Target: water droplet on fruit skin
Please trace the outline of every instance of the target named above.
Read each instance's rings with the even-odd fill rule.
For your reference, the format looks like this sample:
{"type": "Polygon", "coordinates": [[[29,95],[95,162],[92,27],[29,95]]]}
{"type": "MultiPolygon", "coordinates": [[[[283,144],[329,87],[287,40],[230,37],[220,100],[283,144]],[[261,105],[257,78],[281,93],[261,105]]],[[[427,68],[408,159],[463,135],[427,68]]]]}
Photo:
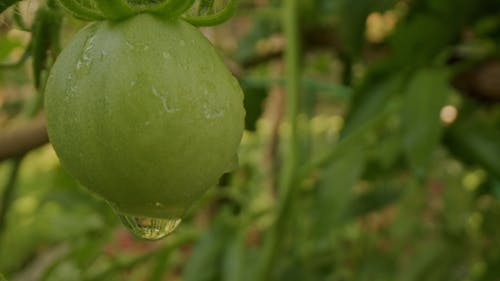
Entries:
{"type": "Polygon", "coordinates": [[[120,214],[118,212],[118,216],[124,226],[135,235],[141,238],[148,240],[157,240],[165,237],[173,232],[181,222],[181,218],[167,219],[154,218],[139,216],[135,216],[120,214]]]}

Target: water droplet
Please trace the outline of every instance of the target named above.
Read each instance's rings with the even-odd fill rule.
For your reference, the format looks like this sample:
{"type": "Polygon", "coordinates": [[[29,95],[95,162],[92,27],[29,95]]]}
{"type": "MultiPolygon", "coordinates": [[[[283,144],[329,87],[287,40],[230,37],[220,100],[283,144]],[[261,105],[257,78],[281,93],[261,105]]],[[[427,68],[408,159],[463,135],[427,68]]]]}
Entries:
{"type": "Polygon", "coordinates": [[[133,216],[118,214],[118,218],[119,217],[123,225],[129,229],[133,234],[141,238],[149,240],[157,240],[163,238],[173,232],[181,222],[181,218],[171,219],[167,219],[153,218],[138,216],[133,216]]]}

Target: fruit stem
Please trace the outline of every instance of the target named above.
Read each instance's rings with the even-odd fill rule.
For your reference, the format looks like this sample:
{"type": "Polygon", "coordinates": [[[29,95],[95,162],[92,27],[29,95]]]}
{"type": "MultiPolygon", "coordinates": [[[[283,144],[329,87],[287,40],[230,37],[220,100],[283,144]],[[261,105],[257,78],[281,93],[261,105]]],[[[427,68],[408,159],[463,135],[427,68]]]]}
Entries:
{"type": "Polygon", "coordinates": [[[152,8],[151,11],[152,12],[159,15],[169,17],[178,17],[184,13],[187,10],[194,4],[195,0],[168,0],[162,4],[152,8]]]}
{"type": "MultiPolygon", "coordinates": [[[[283,167],[280,174],[279,193],[276,220],[270,230],[266,239],[262,262],[259,273],[258,280],[265,281],[270,280],[273,272],[276,257],[279,252],[283,238],[286,234],[291,210],[291,206],[297,185],[296,181],[298,166],[298,136],[297,132],[301,81],[301,75],[299,65],[300,55],[297,0],[284,1],[283,12],[283,25],[286,42],[285,54],[286,76],[285,88],[286,90],[286,118],[290,126],[290,129],[288,137],[288,141],[284,156],[283,167]]],[[[285,138],[281,143],[285,143],[285,138]]]]}
{"type": "Polygon", "coordinates": [[[66,12],[70,13],[73,17],[84,20],[88,21],[92,21],[103,20],[104,18],[102,14],[96,10],[83,6],[79,1],[73,0],[58,0],[58,1],[60,5],[66,12]]]}
{"type": "Polygon", "coordinates": [[[234,14],[236,10],[240,0],[230,0],[228,4],[220,11],[216,13],[211,15],[199,16],[191,16],[187,15],[183,17],[183,19],[195,26],[212,26],[220,24],[226,21],[231,18],[234,14]]]}
{"type": "Polygon", "coordinates": [[[138,11],[132,7],[124,0],[95,0],[96,5],[103,14],[106,19],[117,20],[121,19],[126,18],[134,14],[138,13],[138,11]]]}

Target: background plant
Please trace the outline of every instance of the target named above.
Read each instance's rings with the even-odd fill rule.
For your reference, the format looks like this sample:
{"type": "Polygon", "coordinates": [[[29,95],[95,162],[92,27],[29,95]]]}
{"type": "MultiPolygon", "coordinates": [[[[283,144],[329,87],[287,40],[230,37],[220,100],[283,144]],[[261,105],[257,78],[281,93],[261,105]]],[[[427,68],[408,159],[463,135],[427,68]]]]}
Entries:
{"type": "MultiPolygon", "coordinates": [[[[498,244],[500,209],[500,141],[499,78],[500,2],[496,0],[474,1],[463,0],[377,1],[368,0],[242,1],[231,22],[203,31],[216,45],[244,88],[246,97],[247,127],[240,153],[240,169],[220,180],[220,185],[207,193],[176,233],[161,242],[149,243],[135,240],[124,231],[106,205],[85,193],[61,168],[46,141],[40,98],[47,71],[62,47],[84,23],[71,18],[53,1],[1,1],[2,21],[0,56],[3,62],[0,72],[0,159],[4,160],[0,170],[2,201],[0,208],[0,271],[11,280],[498,280],[500,256],[498,244]]],[[[210,14],[200,0],[186,15],[210,14]]],[[[213,7],[221,10],[224,0],[213,7]]],[[[84,5],[92,6],[92,1],[82,1],[84,5]]]]}

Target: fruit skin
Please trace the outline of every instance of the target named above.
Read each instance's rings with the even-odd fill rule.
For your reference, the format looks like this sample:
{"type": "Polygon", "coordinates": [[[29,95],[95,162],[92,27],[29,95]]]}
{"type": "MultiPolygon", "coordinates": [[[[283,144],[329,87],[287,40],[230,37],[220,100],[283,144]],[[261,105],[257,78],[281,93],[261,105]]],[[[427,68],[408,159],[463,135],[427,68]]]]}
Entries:
{"type": "Polygon", "coordinates": [[[120,22],[98,22],[81,30],[59,56],[49,76],[45,92],[45,105],[49,138],[64,167],[88,189],[111,203],[123,214],[161,218],[181,218],[188,207],[210,187],[215,185],[222,174],[230,169],[242,136],[244,122],[243,93],[237,81],[228,70],[212,46],[196,28],[181,20],[164,20],[149,14],[141,14],[120,22]]]}

